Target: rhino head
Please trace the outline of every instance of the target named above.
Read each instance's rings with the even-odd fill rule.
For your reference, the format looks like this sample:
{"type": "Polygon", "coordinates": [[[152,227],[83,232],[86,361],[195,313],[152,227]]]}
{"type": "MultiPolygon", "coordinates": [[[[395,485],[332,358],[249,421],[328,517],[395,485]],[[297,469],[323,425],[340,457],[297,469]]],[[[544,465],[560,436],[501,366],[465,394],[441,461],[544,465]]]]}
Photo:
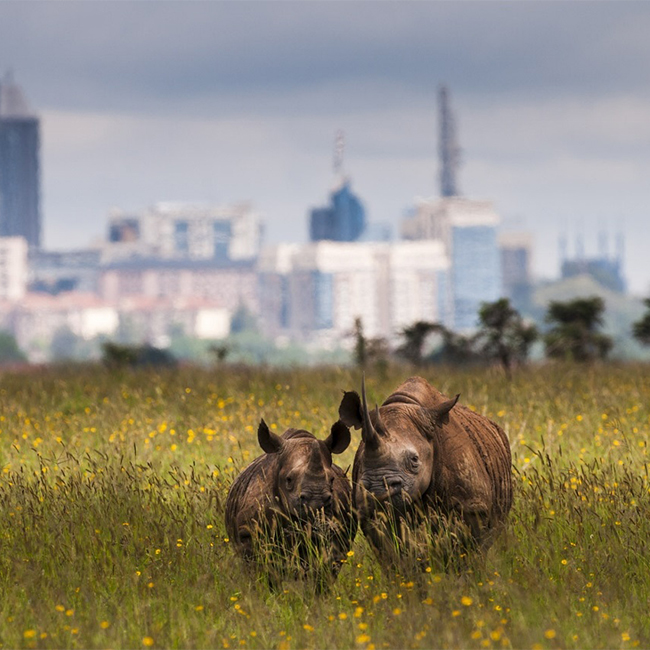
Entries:
{"type": "Polygon", "coordinates": [[[310,518],[319,511],[331,514],[333,502],[333,488],[336,475],[332,466],[332,454],[339,454],[346,450],[350,443],[350,433],[348,427],[339,420],[332,427],[329,437],[322,442],[306,431],[289,429],[281,437],[272,432],[262,418],[258,428],[258,441],[262,449],[268,454],[276,455],[274,483],[274,495],[286,515],[303,519],[310,518]]]}
{"type": "Polygon", "coordinates": [[[374,504],[392,508],[401,514],[420,504],[432,481],[434,469],[435,438],[436,430],[448,421],[448,413],[455,405],[459,396],[432,408],[425,408],[417,404],[400,403],[384,405],[371,411],[367,407],[365,383],[362,379],[362,396],[353,391],[345,393],[339,408],[339,417],[344,424],[361,430],[363,445],[359,450],[355,459],[355,500],[357,507],[363,509],[371,496],[374,504]]]}

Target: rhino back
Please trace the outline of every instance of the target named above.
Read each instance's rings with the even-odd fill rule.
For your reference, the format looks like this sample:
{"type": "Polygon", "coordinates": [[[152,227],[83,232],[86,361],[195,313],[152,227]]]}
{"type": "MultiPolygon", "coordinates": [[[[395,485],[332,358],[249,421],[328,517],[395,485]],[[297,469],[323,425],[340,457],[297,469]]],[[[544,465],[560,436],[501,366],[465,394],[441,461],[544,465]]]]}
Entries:
{"type": "Polygon", "coordinates": [[[250,526],[253,521],[259,521],[261,515],[267,508],[272,498],[277,470],[277,460],[272,456],[265,454],[255,460],[243,470],[233,483],[228,494],[226,504],[225,519],[228,535],[236,541],[240,539],[240,529],[245,526],[250,526]]]}
{"type": "Polygon", "coordinates": [[[407,404],[419,406],[426,408],[432,408],[441,403],[447,399],[436,389],[432,386],[422,377],[415,376],[406,380],[384,401],[383,406],[394,404],[407,404]]]}
{"type": "Polygon", "coordinates": [[[484,504],[490,518],[500,520],[508,513],[512,504],[512,494],[511,455],[509,442],[504,432],[496,423],[464,406],[457,405],[450,413],[449,422],[439,429],[437,435],[437,446],[440,452],[435,454],[433,487],[438,497],[448,503],[454,503],[461,507],[484,504]]]}

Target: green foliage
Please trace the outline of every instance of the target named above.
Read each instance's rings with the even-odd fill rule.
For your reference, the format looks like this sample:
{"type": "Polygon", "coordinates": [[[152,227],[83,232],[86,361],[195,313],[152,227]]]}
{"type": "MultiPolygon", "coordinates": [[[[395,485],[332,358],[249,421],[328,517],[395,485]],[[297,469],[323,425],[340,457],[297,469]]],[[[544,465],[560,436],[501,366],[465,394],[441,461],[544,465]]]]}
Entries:
{"type": "Polygon", "coordinates": [[[481,353],[490,359],[497,360],[508,374],[514,364],[523,364],[527,360],[530,348],[538,336],[536,327],[531,324],[526,324],[519,313],[511,305],[506,297],[491,303],[483,303],[479,311],[480,328],[477,339],[481,353]]]}
{"type": "Polygon", "coordinates": [[[580,298],[565,302],[552,301],[549,305],[545,321],[553,325],[544,337],[547,357],[580,362],[587,362],[606,357],[612,346],[612,339],[598,331],[603,323],[604,301],[598,295],[590,298],[580,298]]]}
{"type": "Polygon", "coordinates": [[[216,343],[209,346],[209,351],[213,356],[216,363],[223,363],[226,359],[231,350],[229,346],[225,343],[216,343]]]}
{"type": "Polygon", "coordinates": [[[433,332],[440,331],[442,327],[438,324],[425,321],[417,321],[401,330],[401,335],[404,340],[403,344],[397,349],[396,354],[419,368],[423,364],[424,345],[427,337],[433,332]]]}
{"type": "MultiPolygon", "coordinates": [[[[485,559],[472,555],[452,571],[442,571],[436,547],[424,561],[425,571],[396,573],[374,557],[360,533],[331,590],[319,595],[307,581],[287,578],[273,590],[235,557],[223,523],[225,496],[234,476],[260,452],[254,431],[261,416],[278,432],[299,425],[324,438],[336,417],[342,389],[359,389],[361,373],[336,367],[305,370],[191,367],[137,369],[126,374],[95,365],[4,373],[0,446],[0,642],[10,648],[173,648],[403,648],[629,648],[650,646],[650,574],[646,549],[650,523],[647,435],[650,371],[646,365],[549,365],[524,368],[510,381],[492,368],[424,368],[422,375],[447,394],[462,393],[462,403],[500,423],[512,445],[515,499],[507,527],[485,559]]],[[[391,367],[385,378],[366,374],[369,402],[381,402],[407,375],[391,367]]],[[[339,464],[350,465],[360,438],[357,431],[339,464]]]]}
{"type": "Polygon", "coordinates": [[[475,348],[475,337],[454,332],[441,324],[424,321],[418,321],[404,328],[401,333],[404,340],[394,353],[398,356],[419,368],[433,363],[459,366],[471,364],[480,360],[475,348]],[[437,336],[440,340],[440,345],[434,348],[430,353],[426,354],[426,347],[430,340],[437,336]]]}
{"type": "Polygon", "coordinates": [[[460,334],[448,329],[443,326],[439,326],[439,332],[442,338],[442,345],[428,357],[427,361],[434,363],[444,364],[458,367],[476,365],[481,361],[480,357],[475,348],[475,336],[460,334]]]}
{"type": "Polygon", "coordinates": [[[0,331],[0,365],[12,363],[20,363],[26,361],[26,356],[20,349],[13,335],[8,332],[0,331]]]}
{"type": "Polygon", "coordinates": [[[355,364],[362,369],[372,365],[381,367],[383,372],[388,364],[388,359],[390,352],[387,340],[382,337],[366,338],[361,317],[356,317],[354,323],[352,334],[354,341],[353,356],[355,364]]]}
{"type": "Polygon", "coordinates": [[[103,361],[106,366],[110,368],[141,367],[153,366],[154,367],[172,367],[176,365],[176,360],[169,351],[157,348],[147,344],[139,346],[117,344],[109,341],[102,344],[103,354],[103,361]]]}
{"type": "Polygon", "coordinates": [[[647,310],[643,317],[634,323],[633,324],[633,336],[643,345],[650,345],[650,298],[643,300],[647,310]]]}

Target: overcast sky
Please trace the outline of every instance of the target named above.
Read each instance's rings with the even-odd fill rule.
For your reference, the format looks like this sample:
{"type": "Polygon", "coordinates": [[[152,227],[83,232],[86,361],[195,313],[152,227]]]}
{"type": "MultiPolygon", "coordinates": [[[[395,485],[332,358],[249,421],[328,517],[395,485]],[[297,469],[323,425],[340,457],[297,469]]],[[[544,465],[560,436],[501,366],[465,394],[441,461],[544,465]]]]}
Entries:
{"type": "Polygon", "coordinates": [[[438,196],[436,91],[441,82],[449,87],[463,153],[458,185],[466,197],[493,200],[507,228],[530,230],[535,237],[535,272],[542,277],[558,276],[558,234],[583,232],[587,254],[596,254],[598,230],[614,233],[623,229],[626,239],[626,274],[635,293],[650,294],[650,2],[404,2],[160,2],[31,2],[0,1],[0,74],[9,68],[42,121],[42,206],[45,247],[60,249],[86,246],[104,234],[110,207],[139,210],[161,200],[227,202],[250,200],[264,216],[268,241],[306,241],[308,209],[325,203],[333,180],[332,153],[337,129],[346,135],[345,169],[371,220],[391,223],[394,233],[417,197],[438,196]]]}

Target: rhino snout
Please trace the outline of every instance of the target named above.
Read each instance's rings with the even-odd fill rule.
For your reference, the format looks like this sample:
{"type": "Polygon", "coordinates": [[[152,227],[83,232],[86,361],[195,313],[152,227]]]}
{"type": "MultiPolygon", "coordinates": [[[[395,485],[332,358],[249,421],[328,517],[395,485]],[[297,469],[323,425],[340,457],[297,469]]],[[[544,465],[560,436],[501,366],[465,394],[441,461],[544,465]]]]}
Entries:
{"type": "Polygon", "coordinates": [[[331,493],[320,493],[316,494],[312,492],[302,492],[299,497],[300,504],[303,509],[314,510],[327,509],[331,507],[333,498],[331,493]]]}
{"type": "Polygon", "coordinates": [[[363,476],[362,481],[363,487],[377,497],[382,499],[400,495],[405,488],[405,483],[403,478],[398,475],[388,475],[390,476],[377,477],[363,476]]]}
{"type": "Polygon", "coordinates": [[[386,485],[389,492],[401,491],[404,485],[404,480],[400,477],[396,476],[390,478],[386,480],[386,485]]]}

